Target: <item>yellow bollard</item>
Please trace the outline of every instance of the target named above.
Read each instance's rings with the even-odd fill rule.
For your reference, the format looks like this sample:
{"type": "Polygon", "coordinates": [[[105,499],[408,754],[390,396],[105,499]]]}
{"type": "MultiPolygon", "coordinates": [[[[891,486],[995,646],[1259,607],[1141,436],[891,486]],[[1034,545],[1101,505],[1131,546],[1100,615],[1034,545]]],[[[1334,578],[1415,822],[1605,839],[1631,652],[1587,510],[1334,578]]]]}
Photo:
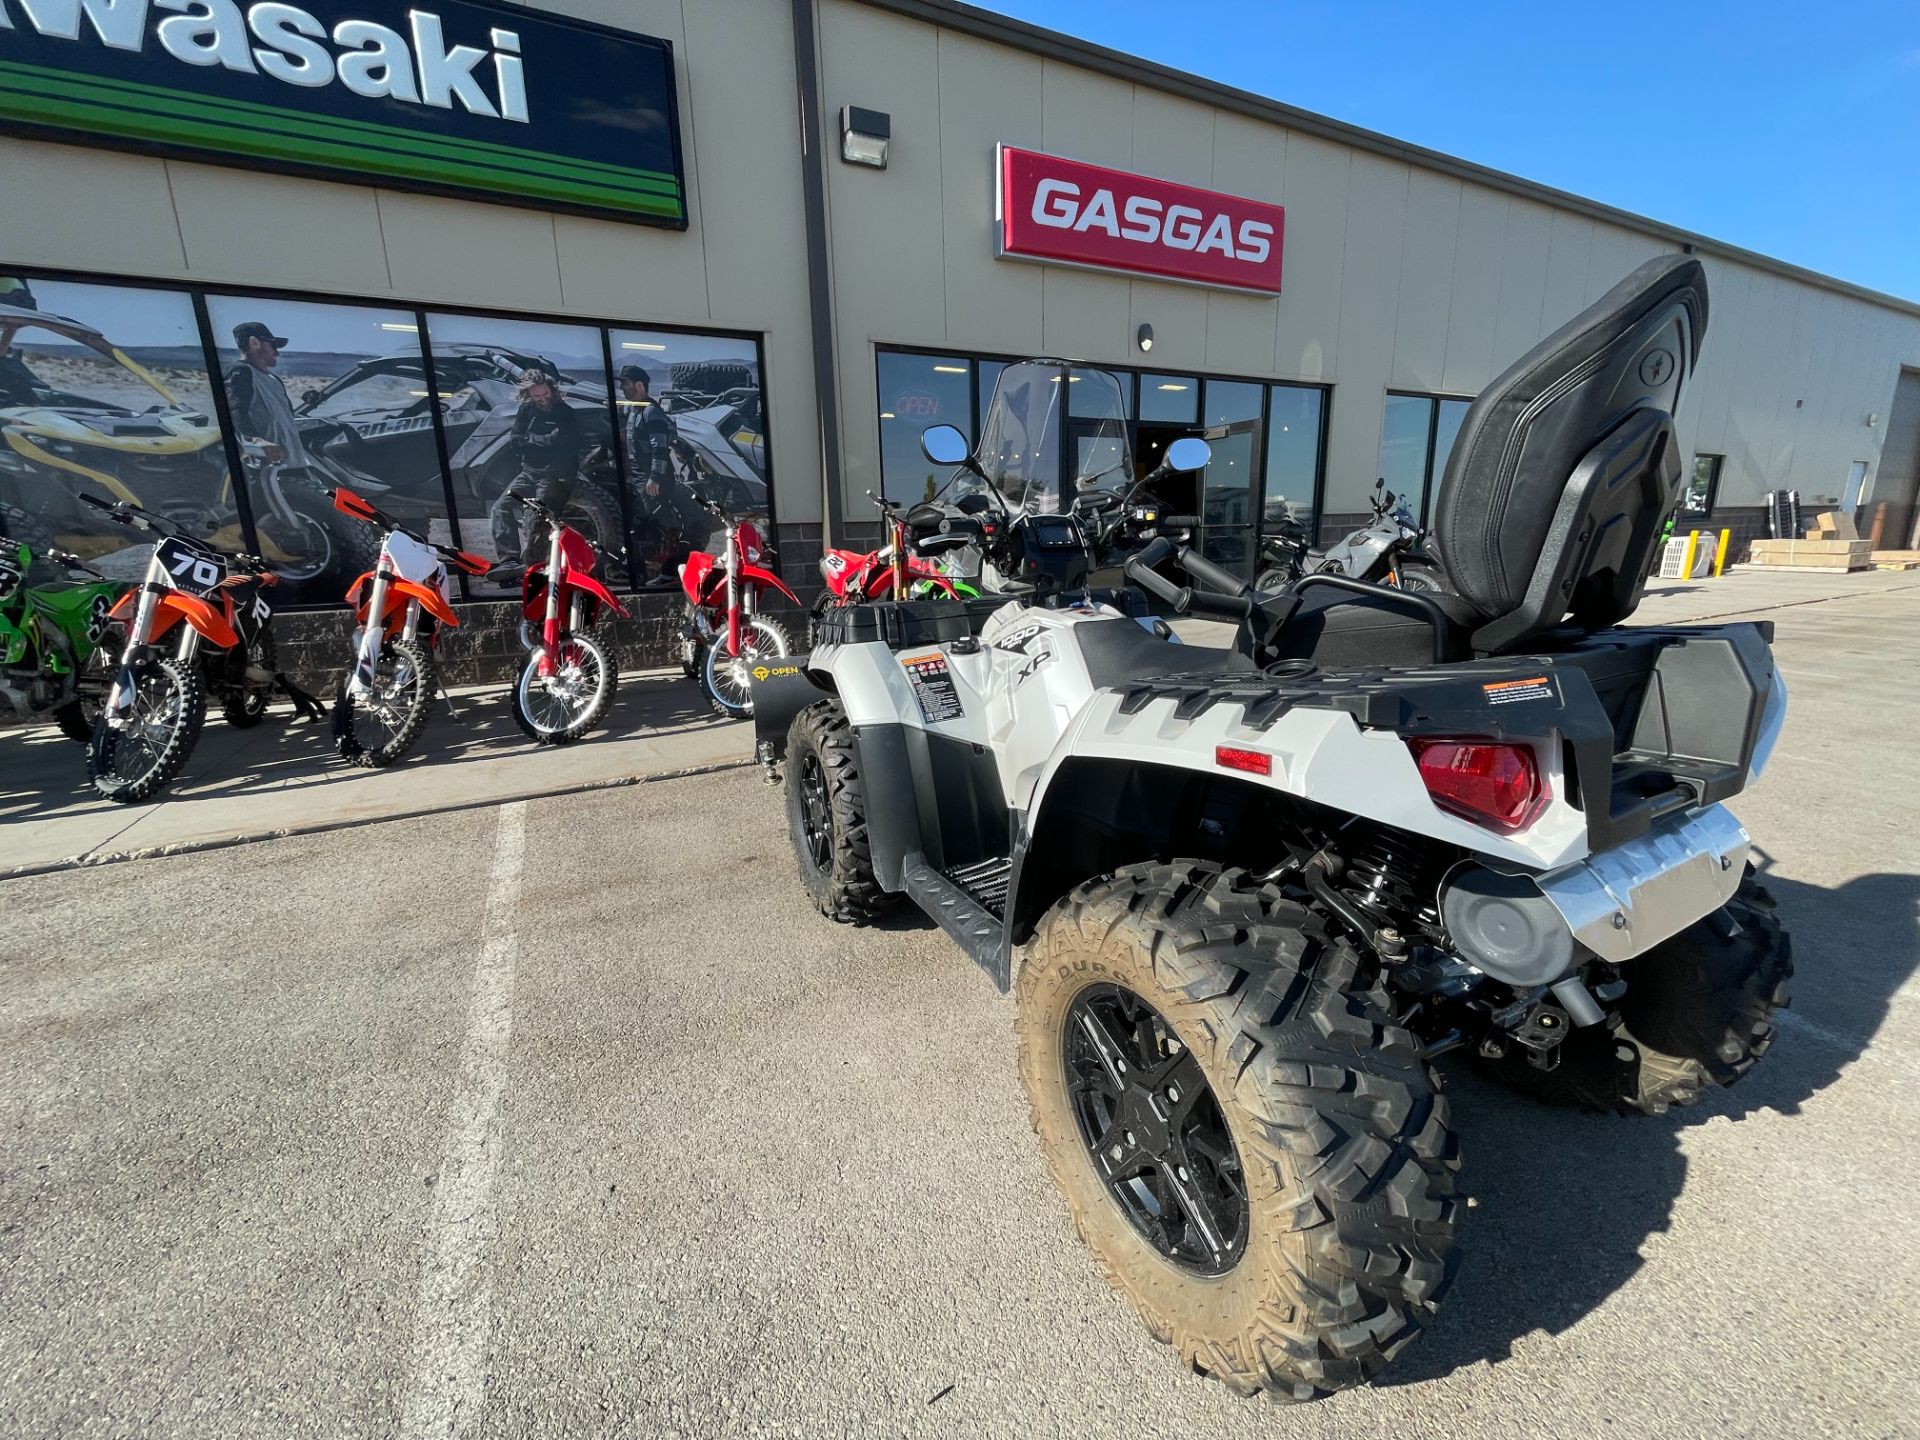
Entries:
{"type": "Polygon", "coordinates": [[[1730,542],[1731,529],[1723,529],[1720,534],[1711,576],[1717,578],[1722,575],[1730,542]]]}
{"type": "Polygon", "coordinates": [[[1691,579],[1693,575],[1693,567],[1699,536],[1699,531],[1689,531],[1687,543],[1684,553],[1681,571],[1681,579],[1691,579]]]}

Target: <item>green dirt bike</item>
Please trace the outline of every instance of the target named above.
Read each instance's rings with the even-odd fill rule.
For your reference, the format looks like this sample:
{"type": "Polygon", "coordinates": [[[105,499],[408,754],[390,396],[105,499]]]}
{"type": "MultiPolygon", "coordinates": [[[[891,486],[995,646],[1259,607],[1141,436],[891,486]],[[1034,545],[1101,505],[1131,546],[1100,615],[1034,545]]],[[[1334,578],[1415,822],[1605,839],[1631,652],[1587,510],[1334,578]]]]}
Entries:
{"type": "Polygon", "coordinates": [[[0,693],[22,718],[50,715],[64,735],[83,744],[90,740],[93,718],[111,680],[111,608],[126,586],[101,574],[67,551],[43,547],[38,556],[49,563],[98,577],[92,581],[41,586],[28,584],[36,553],[27,545],[0,538],[0,693]]]}

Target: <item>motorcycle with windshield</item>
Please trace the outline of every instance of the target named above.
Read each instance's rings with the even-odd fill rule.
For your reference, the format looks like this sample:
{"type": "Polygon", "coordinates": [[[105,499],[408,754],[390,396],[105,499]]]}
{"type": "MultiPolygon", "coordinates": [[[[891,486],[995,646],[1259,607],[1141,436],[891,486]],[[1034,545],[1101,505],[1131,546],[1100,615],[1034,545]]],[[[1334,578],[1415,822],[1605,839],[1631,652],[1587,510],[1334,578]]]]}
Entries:
{"type": "Polygon", "coordinates": [[[49,716],[65,736],[84,744],[91,738],[93,716],[106,690],[104,647],[112,647],[111,607],[125,586],[100,573],[72,553],[52,547],[36,552],[27,545],[0,537],[0,694],[22,719],[49,716]],[[30,584],[35,559],[96,577],[88,582],[47,585],[30,584]]]}
{"type": "Polygon", "coordinates": [[[1255,579],[1255,589],[1264,593],[1283,590],[1308,574],[1342,575],[1412,591],[1441,592],[1447,587],[1428,533],[1420,528],[1402,499],[1398,499],[1381,478],[1374,487],[1370,522],[1323,551],[1312,547],[1305,531],[1290,523],[1263,541],[1262,557],[1266,564],[1255,579]]]}
{"type": "Polygon", "coordinates": [[[687,604],[681,640],[683,670],[699,684],[714,713],[733,720],[752,714],[752,675],[769,661],[790,655],[791,640],[783,624],[759,612],[761,592],[770,586],[798,606],[797,596],[761,561],[773,559],[756,526],[715,500],[700,498],[697,503],[721,523],[719,553],[693,551],[678,569],[687,604]]]}
{"type": "Polygon", "coordinates": [[[353,669],[341,682],[331,717],[337,752],[347,763],[370,768],[389,766],[409,751],[423,732],[433,697],[440,688],[436,659],[439,630],[460,625],[453,608],[449,565],[477,578],[490,568],[486,558],[427,540],[352,490],[340,486],[327,491],[337,511],[380,528],[384,532],[374,568],[356,578],[345,598],[356,610],[353,669]]]}
{"type": "Polygon", "coordinates": [[[160,792],[184,766],[203,728],[209,694],[220,701],[226,722],[241,729],[260,723],[275,687],[285,687],[303,709],[312,702],[278,675],[267,591],[278,579],[261,556],[220,552],[173,522],[128,503],[82,494],[79,499],[116,522],[156,537],[142,582],[122,595],[108,615],[125,626],[125,646],[89,740],[89,772],[95,788],[108,799],[123,803],[142,801],[160,792]],[[162,643],[177,631],[171,655],[162,643]]]}
{"type": "Polygon", "coordinates": [[[595,628],[607,612],[623,618],[629,613],[594,573],[600,557],[592,543],[558,514],[532,497],[513,496],[544,528],[549,546],[546,563],[529,566],[522,577],[522,645],[530,652],[511,693],[512,714],[521,731],[540,745],[571,744],[597,726],[611,709],[618,687],[619,661],[609,627],[595,628]]]}

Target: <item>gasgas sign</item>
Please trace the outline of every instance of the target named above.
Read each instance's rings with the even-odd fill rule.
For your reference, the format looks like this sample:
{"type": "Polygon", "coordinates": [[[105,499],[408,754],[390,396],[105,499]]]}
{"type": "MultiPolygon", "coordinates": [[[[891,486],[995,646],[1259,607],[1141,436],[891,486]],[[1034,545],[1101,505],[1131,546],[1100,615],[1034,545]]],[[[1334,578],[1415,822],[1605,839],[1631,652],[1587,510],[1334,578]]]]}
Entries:
{"type": "Polygon", "coordinates": [[[1277,295],[1281,288],[1284,210],[1281,206],[1003,145],[997,148],[997,237],[1000,256],[1135,273],[1203,285],[1277,295]]]}
{"type": "Polygon", "coordinates": [[[479,0],[350,0],[0,0],[0,129],[174,155],[684,226],[685,214],[671,47],[663,41],[479,0]]]}

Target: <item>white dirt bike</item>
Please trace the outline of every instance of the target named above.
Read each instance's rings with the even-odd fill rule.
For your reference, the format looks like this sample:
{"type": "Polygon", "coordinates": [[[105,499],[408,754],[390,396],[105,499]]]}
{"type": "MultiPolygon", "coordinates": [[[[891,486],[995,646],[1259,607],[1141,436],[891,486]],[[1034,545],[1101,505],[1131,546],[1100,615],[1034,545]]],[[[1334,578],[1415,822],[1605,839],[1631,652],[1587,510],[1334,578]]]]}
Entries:
{"type": "MultiPolygon", "coordinates": [[[[1741,1077],[1767,1049],[1791,971],[1789,948],[1727,802],[1761,774],[1787,704],[1765,624],[1624,628],[1683,475],[1672,420],[1706,327],[1705,275],[1690,256],[1652,260],[1499,376],[1469,410],[1437,501],[1436,531],[1452,594],[1417,593],[1322,575],[1264,596],[1171,537],[1155,507],[1128,502],[1120,529],[1146,541],[1125,574],[1173,611],[1235,622],[1234,649],[1173,644],[1098,592],[1037,586],[1027,598],[856,605],[827,618],[814,652],[755,687],[760,757],[782,771],[799,876],[825,916],[859,924],[905,896],[1016,997],[1020,1074],[1052,1173],[1106,1275],[1186,1362],[1240,1390],[1303,1398],[1364,1382],[1419,1333],[1447,1289],[1458,1222],[1457,1146],[1431,1064],[1453,1050],[1539,1097],[1611,1110],[1662,1111],[1741,1077]],[[1178,585],[1153,568],[1171,562],[1194,584],[1178,585]]],[[[957,432],[928,432],[928,458],[1027,485],[1061,446],[1065,362],[1028,362],[1003,372],[992,405],[1017,415],[1028,445],[968,456],[957,432]]],[[[1029,517],[1072,545],[1080,516],[1029,517]]],[[[1173,463],[1204,463],[1204,442],[1186,441],[1173,463]]],[[[1021,547],[1041,579],[1055,549],[1021,547]]]]}

